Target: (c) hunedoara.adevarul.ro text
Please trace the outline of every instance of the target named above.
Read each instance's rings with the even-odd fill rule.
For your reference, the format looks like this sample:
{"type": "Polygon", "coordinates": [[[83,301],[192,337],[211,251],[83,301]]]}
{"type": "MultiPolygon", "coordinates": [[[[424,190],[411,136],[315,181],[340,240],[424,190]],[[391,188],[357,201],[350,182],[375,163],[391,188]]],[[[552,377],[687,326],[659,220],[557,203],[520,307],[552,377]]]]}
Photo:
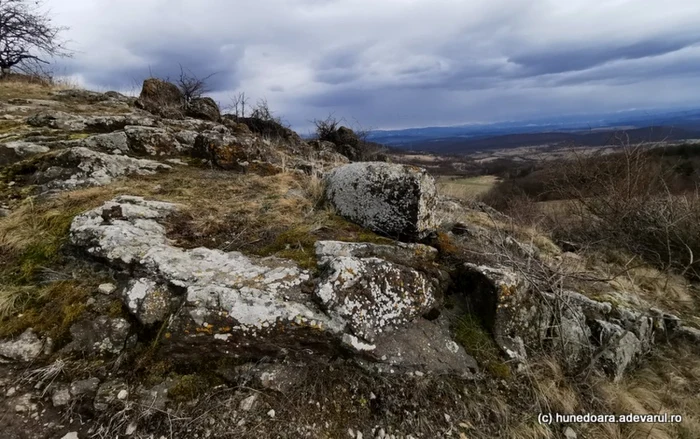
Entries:
{"type": "Polygon", "coordinates": [[[669,414],[667,413],[659,414],[593,414],[589,413],[585,414],[540,413],[538,416],[538,423],[549,425],[555,423],[649,423],[682,423],[682,415],[678,414],[669,414]]]}

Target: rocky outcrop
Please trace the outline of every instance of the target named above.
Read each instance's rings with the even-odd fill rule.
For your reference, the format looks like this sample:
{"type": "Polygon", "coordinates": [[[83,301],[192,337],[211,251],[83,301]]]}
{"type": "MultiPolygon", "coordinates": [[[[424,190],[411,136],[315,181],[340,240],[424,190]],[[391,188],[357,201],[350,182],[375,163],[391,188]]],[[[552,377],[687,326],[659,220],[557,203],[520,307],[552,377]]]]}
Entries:
{"type": "Polygon", "coordinates": [[[597,366],[617,381],[647,353],[656,339],[677,333],[680,327],[674,317],[652,309],[645,312],[590,299],[582,294],[570,291],[562,291],[558,293],[535,291],[523,277],[503,267],[488,267],[466,264],[457,281],[470,301],[472,308],[484,322],[503,352],[514,360],[525,361],[530,350],[546,349],[554,353],[567,370],[576,371],[592,366],[597,366]]]}
{"type": "MultiPolygon", "coordinates": [[[[251,135],[239,135],[235,136],[213,131],[209,131],[197,135],[192,153],[194,157],[203,159],[220,169],[244,172],[249,169],[251,165],[260,167],[273,165],[280,161],[278,157],[279,153],[267,143],[258,137],[251,135]]],[[[269,173],[278,173],[279,169],[272,167],[269,173]]]]}
{"type": "Polygon", "coordinates": [[[94,135],[82,140],[81,146],[91,149],[107,152],[113,154],[126,154],[130,151],[128,139],[126,133],[122,131],[117,132],[94,135]]]}
{"type": "Polygon", "coordinates": [[[187,106],[186,115],[193,118],[206,120],[214,122],[218,122],[221,118],[221,115],[219,107],[213,99],[208,97],[204,97],[202,98],[194,98],[187,106]]]}
{"type": "Polygon", "coordinates": [[[303,284],[310,279],[309,273],[299,269],[292,262],[271,258],[252,258],[237,252],[224,252],[202,248],[185,250],[172,246],[164,235],[164,227],[157,223],[177,208],[172,204],[148,201],[135,197],[119,197],[112,202],[76,218],[71,228],[71,241],[90,254],[117,266],[131,266],[133,270],[144,273],[144,277],[132,284],[125,294],[126,303],[130,310],[146,324],[164,320],[167,303],[178,302],[169,311],[180,309],[168,327],[171,335],[168,339],[169,348],[176,352],[180,348],[195,349],[199,345],[206,344],[202,354],[208,356],[230,352],[238,354],[263,355],[258,349],[269,353],[294,343],[310,344],[340,330],[338,325],[319,311],[302,290],[303,284]],[[250,342],[257,337],[264,337],[257,347],[252,347],[250,342]],[[297,331],[307,332],[305,337],[293,337],[297,331]]]}
{"type": "Polygon", "coordinates": [[[156,156],[171,155],[183,152],[184,148],[169,131],[163,128],[140,126],[125,126],[124,131],[127,138],[129,149],[136,154],[156,156]]]}
{"type": "Polygon", "coordinates": [[[437,200],[436,188],[433,178],[423,169],[411,166],[374,162],[351,163],[335,169],[326,176],[326,199],[333,205],[340,215],[378,233],[404,239],[421,239],[435,229],[436,223],[433,213],[437,200]]]}
{"type": "Polygon", "coordinates": [[[24,141],[14,141],[0,144],[0,166],[5,166],[20,161],[25,158],[38,154],[47,152],[51,149],[46,146],[24,141]]]}
{"type": "Polygon", "coordinates": [[[40,112],[30,117],[25,121],[28,125],[36,127],[45,127],[66,132],[108,133],[122,129],[128,125],[149,126],[155,126],[156,122],[153,118],[134,113],[126,114],[103,116],[84,116],[53,110],[40,112]]]}
{"type": "Polygon", "coordinates": [[[98,208],[76,217],[71,225],[70,240],[73,246],[116,269],[128,271],[133,278],[122,290],[109,293],[121,298],[129,311],[142,325],[154,327],[166,322],[166,335],[159,343],[172,359],[189,361],[228,356],[249,360],[310,352],[325,355],[335,355],[348,350],[374,362],[391,357],[396,366],[454,368],[467,356],[463,350],[457,349],[444,328],[424,325],[420,316],[439,304],[446,285],[446,275],[437,268],[435,250],[419,244],[384,245],[322,241],[316,247],[322,274],[318,280],[291,261],[271,257],[263,258],[205,248],[185,249],[175,247],[166,236],[162,221],[178,209],[178,205],[122,195],[98,208]],[[404,363],[398,360],[402,353],[406,355],[404,363]],[[410,329],[422,324],[421,329],[410,329]]]}
{"type": "Polygon", "coordinates": [[[84,147],[74,147],[69,149],[48,153],[31,165],[32,173],[23,173],[16,176],[15,181],[19,180],[27,183],[39,185],[46,190],[64,190],[88,186],[100,186],[108,184],[116,178],[131,174],[144,175],[152,174],[159,171],[170,169],[170,166],[154,161],[98,152],[84,147]]]}
{"type": "MultiPolygon", "coordinates": [[[[440,282],[412,268],[382,259],[376,256],[391,253],[391,246],[321,241],[316,244],[316,252],[324,273],[321,278],[315,294],[331,316],[348,327],[352,334],[372,343],[381,333],[407,324],[436,306],[441,296],[440,282]]],[[[410,248],[396,249],[398,253],[405,253],[398,258],[413,262],[425,256],[428,260],[433,256],[432,252],[420,245],[410,248]]]]}
{"type": "Polygon", "coordinates": [[[181,119],[184,115],[184,97],[178,87],[172,83],[155,78],[150,78],[143,81],[142,89],[139,97],[135,104],[139,108],[147,111],[153,114],[166,118],[181,119]]]}

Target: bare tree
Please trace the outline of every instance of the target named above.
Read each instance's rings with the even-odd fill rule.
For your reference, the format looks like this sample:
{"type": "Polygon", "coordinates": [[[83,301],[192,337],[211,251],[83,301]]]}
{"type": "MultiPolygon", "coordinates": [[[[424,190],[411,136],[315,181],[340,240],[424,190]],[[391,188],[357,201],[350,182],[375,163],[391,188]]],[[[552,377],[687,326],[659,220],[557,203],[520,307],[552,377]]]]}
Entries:
{"type": "Polygon", "coordinates": [[[246,107],[250,100],[246,97],[245,92],[240,92],[231,98],[231,107],[233,110],[236,117],[245,117],[246,107]]]}
{"type": "Polygon", "coordinates": [[[49,64],[45,58],[64,57],[72,55],[65,47],[65,43],[59,39],[59,34],[68,28],[60,26],[55,26],[47,13],[41,10],[43,3],[39,1],[13,0],[0,0],[0,76],[6,76],[12,67],[30,64],[49,64]]]}
{"type": "Polygon", "coordinates": [[[206,82],[217,73],[213,73],[205,77],[201,78],[198,77],[189,70],[180,65],[180,75],[177,81],[177,85],[184,97],[186,105],[190,103],[195,99],[201,98],[207,92],[211,91],[206,82]]]}
{"type": "Polygon", "coordinates": [[[259,99],[256,105],[253,109],[251,113],[252,118],[260,119],[266,121],[274,121],[279,122],[277,118],[274,117],[272,112],[269,107],[267,100],[264,98],[259,99]]]}

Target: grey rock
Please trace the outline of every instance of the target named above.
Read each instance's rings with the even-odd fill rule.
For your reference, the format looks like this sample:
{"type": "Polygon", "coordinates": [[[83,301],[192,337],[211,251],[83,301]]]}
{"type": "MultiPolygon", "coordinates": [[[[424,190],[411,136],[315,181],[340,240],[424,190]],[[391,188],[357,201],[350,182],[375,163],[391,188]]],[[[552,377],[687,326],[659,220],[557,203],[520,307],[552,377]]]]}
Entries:
{"type": "Polygon", "coordinates": [[[137,398],[145,409],[145,414],[151,414],[155,411],[164,411],[170,399],[169,396],[169,388],[174,385],[174,380],[168,377],[165,381],[155,386],[148,388],[140,388],[137,392],[137,398]]]}
{"type": "Polygon", "coordinates": [[[678,335],[692,342],[696,343],[700,343],[700,329],[695,328],[686,326],[680,326],[675,331],[678,335]]]}
{"type": "Polygon", "coordinates": [[[126,383],[120,380],[113,380],[101,384],[97,390],[93,404],[96,411],[106,411],[111,405],[123,400],[127,397],[119,398],[123,391],[128,396],[128,387],[126,383]]]}
{"type": "Polygon", "coordinates": [[[65,406],[69,404],[72,398],[70,391],[67,387],[62,387],[55,390],[52,395],[52,402],[54,407],[61,407],[65,406]]]}
{"type": "Polygon", "coordinates": [[[340,215],[364,227],[389,236],[397,236],[408,239],[419,239],[425,237],[436,228],[436,221],[432,213],[438,202],[434,180],[424,169],[411,166],[374,162],[361,162],[348,164],[335,169],[326,176],[326,198],[336,209],[340,215]]]}
{"type": "Polygon", "coordinates": [[[127,136],[125,132],[120,131],[118,132],[94,135],[82,140],[81,145],[87,148],[106,151],[112,153],[129,153],[129,146],[127,136]]]}
{"type": "Polygon", "coordinates": [[[567,439],[577,439],[577,435],[575,431],[570,427],[566,427],[564,430],[564,438],[567,439]]]}
{"type": "Polygon", "coordinates": [[[301,378],[303,375],[303,367],[283,365],[281,364],[274,364],[263,368],[263,370],[258,373],[257,381],[260,386],[266,389],[274,390],[282,393],[286,393],[299,383],[301,378]]]}
{"type": "Polygon", "coordinates": [[[85,117],[80,116],[59,111],[52,110],[39,113],[30,117],[25,121],[28,125],[36,127],[45,127],[67,131],[84,131],[87,126],[85,117]]]}
{"type": "Polygon", "coordinates": [[[217,344],[222,351],[234,351],[240,338],[260,332],[270,332],[274,327],[283,332],[278,335],[286,337],[289,333],[283,327],[314,328],[322,334],[328,330],[337,331],[337,324],[317,309],[308,296],[302,292],[301,285],[310,279],[310,274],[289,261],[273,258],[251,258],[238,252],[225,252],[203,248],[185,250],[172,246],[165,236],[165,228],[158,222],[176,209],[176,205],[145,200],[141,198],[122,196],[96,209],[76,217],[72,223],[70,235],[73,244],[117,267],[131,265],[139,268],[149,276],[139,281],[137,291],[132,291],[131,297],[138,299],[133,304],[127,301],[127,305],[133,310],[142,308],[143,303],[137,302],[149,295],[149,289],[154,290],[155,279],[163,279],[177,288],[185,306],[171,326],[173,334],[170,343],[202,343],[187,334],[197,334],[210,340],[213,353],[217,344]],[[106,212],[118,212],[116,218],[105,221],[106,212]]]}
{"type": "Polygon", "coordinates": [[[116,291],[117,287],[113,284],[109,283],[104,283],[106,284],[100,284],[98,287],[98,292],[105,295],[109,295],[116,291]]]}
{"type": "Polygon", "coordinates": [[[213,99],[208,97],[198,98],[192,100],[188,105],[186,111],[186,115],[198,119],[202,119],[217,122],[221,119],[219,107],[213,99]]]}
{"type": "Polygon", "coordinates": [[[0,341],[0,362],[9,361],[30,362],[36,360],[42,354],[47,340],[41,340],[34,332],[31,328],[23,332],[20,336],[15,339],[0,341]]]}
{"type": "Polygon", "coordinates": [[[372,353],[378,359],[385,363],[408,370],[429,371],[440,373],[467,373],[478,370],[478,366],[474,358],[468,355],[463,347],[459,345],[452,340],[448,331],[438,324],[424,319],[420,319],[409,327],[402,331],[395,331],[378,340],[372,353]]]}
{"type": "Polygon", "coordinates": [[[155,78],[149,78],[144,81],[140,95],[136,102],[136,106],[153,114],[166,118],[172,118],[179,119],[184,116],[184,97],[178,87],[172,83],[155,78]]]}
{"type": "Polygon", "coordinates": [[[11,142],[8,142],[1,145],[3,147],[12,150],[18,157],[23,158],[34,155],[47,152],[51,149],[46,146],[24,141],[15,141],[11,142]]]}
{"type": "Polygon", "coordinates": [[[255,393],[251,395],[242,400],[239,405],[239,409],[245,412],[247,412],[251,410],[254,406],[257,401],[258,397],[259,396],[255,393]]]}
{"type": "Polygon", "coordinates": [[[327,311],[333,318],[346,324],[353,334],[369,342],[374,341],[379,334],[388,329],[404,326],[417,317],[427,312],[437,303],[436,298],[440,292],[430,278],[417,270],[372,256],[362,258],[349,256],[331,256],[327,254],[330,247],[335,246],[346,250],[339,253],[352,254],[351,247],[336,243],[321,242],[317,247],[323,274],[316,289],[315,294],[327,311]]]}
{"type": "Polygon", "coordinates": [[[91,355],[105,355],[110,354],[115,355],[120,353],[124,348],[129,335],[131,325],[124,318],[111,318],[107,316],[100,316],[93,319],[84,319],[71,326],[70,331],[72,340],[64,349],[68,352],[79,352],[91,355]]]}
{"type": "Polygon", "coordinates": [[[382,245],[370,243],[343,242],[341,241],[318,241],[315,245],[315,251],[318,258],[323,259],[337,257],[347,257],[360,258],[375,257],[399,264],[414,267],[420,267],[435,262],[439,253],[435,248],[421,244],[403,243],[400,242],[395,245],[382,245]]]}
{"type": "Polygon", "coordinates": [[[102,186],[110,183],[116,178],[131,174],[144,175],[154,174],[159,171],[171,169],[168,165],[149,160],[102,153],[82,147],[76,147],[60,151],[47,162],[47,166],[37,172],[32,178],[47,189],[67,190],[87,186],[102,186]]]}
{"type": "Polygon", "coordinates": [[[156,282],[146,278],[142,278],[131,282],[124,294],[123,299],[129,310],[143,325],[152,325],[158,322],[162,322],[166,318],[174,304],[172,296],[167,287],[158,285],[156,282]]]}
{"type": "Polygon", "coordinates": [[[128,140],[129,149],[135,153],[155,156],[168,155],[172,155],[181,152],[183,148],[173,135],[167,130],[163,128],[148,127],[140,126],[125,126],[124,131],[128,140]]]}
{"type": "Polygon", "coordinates": [[[1,208],[0,209],[0,218],[6,217],[10,215],[11,211],[9,209],[1,208]]]}
{"type": "Polygon", "coordinates": [[[485,324],[487,330],[491,331],[497,344],[509,358],[522,361],[526,356],[525,346],[537,344],[545,337],[550,327],[552,316],[551,312],[542,307],[538,297],[532,294],[528,280],[504,267],[493,267],[464,264],[460,279],[461,284],[470,286],[471,290],[464,292],[470,300],[472,308],[485,324]]]}
{"type": "Polygon", "coordinates": [[[70,394],[74,397],[78,397],[88,395],[94,395],[96,392],[100,383],[100,379],[93,377],[88,379],[76,381],[70,384],[70,394]]]}
{"type": "Polygon", "coordinates": [[[625,371],[636,362],[643,353],[643,344],[635,334],[615,324],[605,321],[598,320],[594,329],[597,331],[596,336],[600,344],[602,351],[598,359],[598,362],[602,369],[612,377],[617,382],[622,378],[625,371]]]}
{"type": "Polygon", "coordinates": [[[173,137],[183,146],[189,147],[193,147],[195,143],[196,139],[199,134],[198,132],[189,130],[181,130],[173,132],[173,137]]]}
{"type": "Polygon", "coordinates": [[[590,340],[591,332],[586,322],[586,317],[580,309],[570,306],[562,306],[560,311],[555,314],[552,331],[553,333],[553,350],[558,353],[560,361],[569,369],[574,370],[583,365],[584,361],[589,359],[592,351],[592,346],[590,340]]]}

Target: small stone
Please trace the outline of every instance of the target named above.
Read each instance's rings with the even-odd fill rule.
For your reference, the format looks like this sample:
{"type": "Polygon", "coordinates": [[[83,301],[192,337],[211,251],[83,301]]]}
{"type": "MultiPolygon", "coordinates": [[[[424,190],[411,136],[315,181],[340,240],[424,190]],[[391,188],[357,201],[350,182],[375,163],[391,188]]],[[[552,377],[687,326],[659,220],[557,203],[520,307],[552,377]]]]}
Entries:
{"type": "Polygon", "coordinates": [[[356,434],[355,439],[363,439],[363,435],[359,430],[356,434]]]}
{"type": "Polygon", "coordinates": [[[71,395],[75,396],[79,396],[96,392],[100,383],[99,379],[95,377],[84,380],[76,381],[71,383],[70,390],[71,395]]]}
{"type": "Polygon", "coordinates": [[[274,418],[276,414],[275,410],[273,409],[271,409],[271,410],[267,412],[267,414],[270,418],[274,418]]]}
{"type": "Polygon", "coordinates": [[[246,398],[241,401],[239,407],[240,410],[247,412],[251,410],[257,400],[257,394],[253,394],[246,398]]]}
{"type": "Polygon", "coordinates": [[[137,425],[134,421],[127,426],[125,433],[128,437],[128,435],[132,435],[136,430],[137,429],[137,425]]]}
{"type": "Polygon", "coordinates": [[[109,283],[105,283],[98,286],[98,291],[103,294],[108,295],[114,292],[117,288],[114,284],[109,283]]]}
{"type": "Polygon", "coordinates": [[[15,387],[12,387],[7,390],[6,395],[7,397],[11,397],[15,395],[17,390],[15,387]]]}
{"type": "Polygon", "coordinates": [[[448,423],[450,423],[451,422],[451,418],[449,414],[445,413],[444,416],[445,421],[448,423]]]}
{"type": "Polygon", "coordinates": [[[60,439],[79,439],[78,433],[76,432],[69,432],[60,439]]]}
{"type": "Polygon", "coordinates": [[[348,430],[348,435],[352,438],[356,437],[355,436],[354,430],[350,428],[348,430]]]}
{"type": "Polygon", "coordinates": [[[55,407],[59,407],[67,405],[71,399],[71,394],[67,388],[63,388],[56,391],[52,396],[52,402],[55,407]]]}
{"type": "Polygon", "coordinates": [[[384,439],[386,436],[386,432],[384,428],[380,428],[377,433],[376,438],[379,439],[384,439]]]}
{"type": "Polygon", "coordinates": [[[577,435],[575,431],[570,427],[567,427],[564,431],[564,435],[565,439],[577,439],[577,435]]]}
{"type": "Polygon", "coordinates": [[[118,393],[117,398],[120,400],[125,400],[128,396],[128,391],[123,389],[118,393]]]}

